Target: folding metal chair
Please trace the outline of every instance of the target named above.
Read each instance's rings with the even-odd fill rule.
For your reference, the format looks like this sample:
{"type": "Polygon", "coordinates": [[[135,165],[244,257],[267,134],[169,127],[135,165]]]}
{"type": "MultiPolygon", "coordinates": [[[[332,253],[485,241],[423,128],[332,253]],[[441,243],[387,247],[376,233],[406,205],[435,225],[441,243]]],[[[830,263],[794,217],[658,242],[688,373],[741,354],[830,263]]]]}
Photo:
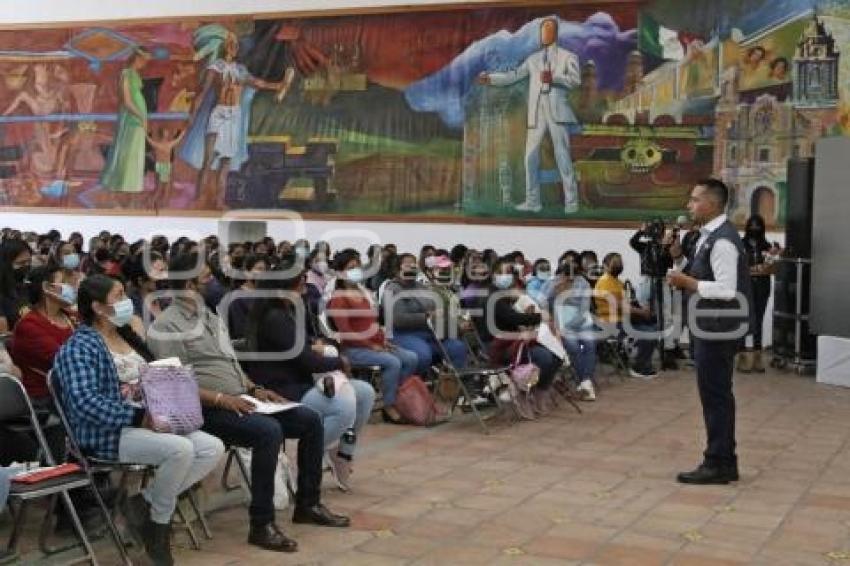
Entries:
{"type": "MultiPolygon", "coordinates": [[[[56,498],[61,498],[70,517],[75,531],[86,553],[82,558],[77,559],[73,563],[86,561],[92,564],[99,564],[69,492],[79,488],[89,488],[102,512],[110,532],[124,564],[132,565],[111,515],[95,485],[92,475],[85,465],[81,463],[81,471],[31,484],[12,483],[9,498],[11,511],[17,503],[17,510],[13,511],[13,528],[7,546],[9,552],[16,549],[22,526],[25,520],[28,501],[41,498],[50,498],[42,527],[39,543],[44,554],[52,554],[74,548],[77,544],[61,548],[47,548],[47,539],[52,530],[52,520],[56,498]]],[[[0,374],[0,421],[25,417],[30,419],[33,432],[48,464],[52,467],[56,463],[48,448],[47,443],[32,405],[21,383],[10,374],[0,374]]]]}
{"type": "Polygon", "coordinates": [[[246,490],[250,495],[250,489],[251,485],[250,478],[250,474],[244,461],[238,451],[238,447],[234,446],[227,446],[227,455],[221,481],[221,485],[224,490],[229,492],[240,488],[246,490]],[[241,477],[242,483],[233,484],[229,483],[230,471],[234,462],[236,463],[241,477]]]}
{"type": "MultiPolygon", "coordinates": [[[[67,440],[66,445],[71,458],[80,465],[93,480],[94,474],[107,473],[117,473],[119,477],[118,496],[115,500],[111,512],[111,518],[116,517],[121,504],[127,493],[127,485],[130,475],[137,474],[141,477],[140,483],[144,487],[149,477],[154,473],[155,467],[151,465],[136,463],[128,463],[91,457],[85,454],[78,442],[68,421],[62,395],[62,386],[57,374],[52,369],[47,375],[47,384],[67,440]]],[[[204,535],[208,540],[212,538],[211,531],[194,493],[193,488],[189,488],[179,496],[175,512],[180,520],[180,525],[185,529],[193,547],[197,550],[201,549],[200,541],[192,526],[192,522],[180,505],[180,501],[184,500],[188,502],[202,528],[204,535]]]]}
{"type": "Polygon", "coordinates": [[[443,365],[455,379],[458,389],[458,393],[455,398],[449,400],[449,415],[452,414],[461,396],[468,405],[485,434],[489,434],[490,430],[487,425],[487,421],[504,412],[506,408],[500,397],[499,391],[494,387],[494,383],[501,385],[502,376],[508,371],[508,367],[492,367],[486,364],[474,354],[472,358],[473,364],[464,368],[457,368],[453,363],[441,340],[437,336],[429,320],[429,328],[436,343],[443,361],[443,365]],[[488,414],[484,415],[475,402],[477,398],[488,398],[496,410],[488,414]]]}

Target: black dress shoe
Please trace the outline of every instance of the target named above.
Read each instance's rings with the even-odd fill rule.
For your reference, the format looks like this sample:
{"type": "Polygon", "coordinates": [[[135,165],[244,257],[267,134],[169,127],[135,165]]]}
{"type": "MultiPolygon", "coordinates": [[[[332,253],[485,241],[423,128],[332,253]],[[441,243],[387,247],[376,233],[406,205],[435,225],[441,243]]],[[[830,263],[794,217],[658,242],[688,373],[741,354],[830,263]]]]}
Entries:
{"type": "Polygon", "coordinates": [[[703,464],[693,471],[678,474],[677,479],[678,483],[703,485],[714,484],[725,485],[732,481],[738,481],[738,474],[736,469],[732,468],[728,468],[710,467],[703,464]]]}
{"type": "Polygon", "coordinates": [[[334,514],[322,504],[318,504],[312,507],[296,507],[292,519],[293,523],[315,524],[316,525],[332,527],[346,527],[350,526],[350,519],[346,516],[334,514]]]}
{"type": "Polygon", "coordinates": [[[279,552],[295,552],[299,549],[296,541],[285,536],[275,523],[271,522],[264,525],[258,526],[252,525],[249,532],[248,543],[264,549],[279,552]]]}

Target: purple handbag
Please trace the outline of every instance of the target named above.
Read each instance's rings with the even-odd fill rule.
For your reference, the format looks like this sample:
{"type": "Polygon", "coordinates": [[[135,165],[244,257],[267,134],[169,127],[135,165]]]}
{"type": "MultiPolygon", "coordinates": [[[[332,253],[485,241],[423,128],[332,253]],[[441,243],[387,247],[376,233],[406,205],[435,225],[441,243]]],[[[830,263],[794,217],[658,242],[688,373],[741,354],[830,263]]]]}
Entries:
{"type": "Polygon", "coordinates": [[[160,367],[147,365],[142,369],[140,377],[141,388],[144,396],[146,406],[156,429],[180,435],[185,435],[200,429],[203,423],[198,385],[191,367],[160,367]]]}
{"type": "Polygon", "coordinates": [[[511,378],[518,390],[528,393],[539,380],[539,368],[534,364],[529,361],[525,363],[521,363],[522,355],[527,345],[524,341],[519,346],[514,364],[511,366],[510,373],[511,378]]]}

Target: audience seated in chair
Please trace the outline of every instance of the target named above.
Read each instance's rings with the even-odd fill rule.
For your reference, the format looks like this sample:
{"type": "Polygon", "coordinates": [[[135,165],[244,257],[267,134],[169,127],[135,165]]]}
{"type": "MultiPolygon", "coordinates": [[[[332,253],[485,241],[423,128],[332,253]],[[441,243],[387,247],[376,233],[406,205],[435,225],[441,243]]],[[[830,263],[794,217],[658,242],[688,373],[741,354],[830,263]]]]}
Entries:
{"type": "Polygon", "coordinates": [[[358,253],[353,250],[342,250],[334,259],[335,269],[337,273],[336,286],[327,305],[327,315],[339,333],[339,337],[344,353],[354,365],[365,366],[375,365],[380,367],[382,372],[383,416],[387,422],[401,423],[402,419],[394,405],[399,387],[404,380],[414,373],[418,364],[418,357],[414,352],[392,344],[378,324],[378,310],[368,290],[362,286],[363,272],[358,253]]]}
{"type": "Polygon", "coordinates": [[[255,405],[241,396],[249,394],[260,401],[286,402],[280,395],[258,386],[245,376],[237,360],[223,321],[206,307],[202,295],[205,286],[212,277],[209,265],[196,253],[176,255],[169,263],[170,283],[173,290],[180,291],[171,304],[152,326],[148,338],[151,350],[159,357],[177,357],[185,364],[191,364],[198,378],[204,415],[204,430],[219,437],[228,444],[252,449],[250,522],[249,543],[273,551],[292,552],[297,550],[297,543],[284,535],[275,522],[273,499],[278,456],[285,438],[298,439],[298,484],[293,522],[342,527],[349,526],[349,518],[331,513],[320,501],[323,443],[322,423],[318,414],[304,405],[267,415],[255,412],[255,405]]]}
{"type": "Polygon", "coordinates": [[[78,306],[82,324],[62,347],[55,360],[55,368],[64,393],[62,401],[71,427],[83,450],[96,458],[155,465],[154,479],[142,493],[128,500],[125,509],[128,524],[145,543],[146,552],[155,564],[173,564],[170,551],[170,523],[179,495],[207,475],[218,463],[225,449],[218,439],[200,431],[184,436],[173,435],[154,424],[143,407],[124,398],[121,393],[119,374],[115,362],[116,356],[137,356],[144,361],[152,361],[153,357],[141,338],[129,326],[133,311],[132,304],[119,281],[104,275],[93,275],[80,284],[78,306]]]}
{"type": "Polygon", "coordinates": [[[257,283],[264,295],[254,300],[246,325],[246,350],[267,357],[271,354],[274,359],[248,362],[248,374],[254,382],[276,392],[287,399],[300,402],[316,411],[324,422],[324,444],[336,479],[342,489],[348,490],[356,440],[369,418],[375,399],[375,392],[370,384],[362,380],[352,379],[350,362],[331,344],[321,339],[311,339],[306,331],[304,317],[307,313],[299,303],[303,295],[306,276],[298,267],[295,256],[282,257],[279,266],[266,278],[257,283]]]}

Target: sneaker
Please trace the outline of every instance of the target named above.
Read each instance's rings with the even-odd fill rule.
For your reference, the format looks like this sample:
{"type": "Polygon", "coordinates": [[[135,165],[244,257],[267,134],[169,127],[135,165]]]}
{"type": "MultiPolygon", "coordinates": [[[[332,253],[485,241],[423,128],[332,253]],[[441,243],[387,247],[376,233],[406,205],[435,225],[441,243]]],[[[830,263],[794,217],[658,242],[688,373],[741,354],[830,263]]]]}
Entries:
{"type": "Polygon", "coordinates": [[[648,368],[629,368],[629,375],[633,378],[639,379],[650,380],[658,377],[657,372],[650,367],[648,368]]]}
{"type": "Polygon", "coordinates": [[[516,206],[515,210],[519,211],[528,212],[534,212],[536,213],[542,211],[542,205],[538,204],[532,204],[527,201],[523,203],[516,206]]]}
{"type": "Polygon", "coordinates": [[[588,379],[581,381],[577,389],[578,394],[581,401],[592,402],[596,400],[595,391],[592,381],[588,379]]]}
{"type": "Polygon", "coordinates": [[[578,203],[576,202],[571,202],[573,203],[569,203],[565,204],[564,211],[567,215],[576,213],[578,211],[579,207],[578,203]]]}

